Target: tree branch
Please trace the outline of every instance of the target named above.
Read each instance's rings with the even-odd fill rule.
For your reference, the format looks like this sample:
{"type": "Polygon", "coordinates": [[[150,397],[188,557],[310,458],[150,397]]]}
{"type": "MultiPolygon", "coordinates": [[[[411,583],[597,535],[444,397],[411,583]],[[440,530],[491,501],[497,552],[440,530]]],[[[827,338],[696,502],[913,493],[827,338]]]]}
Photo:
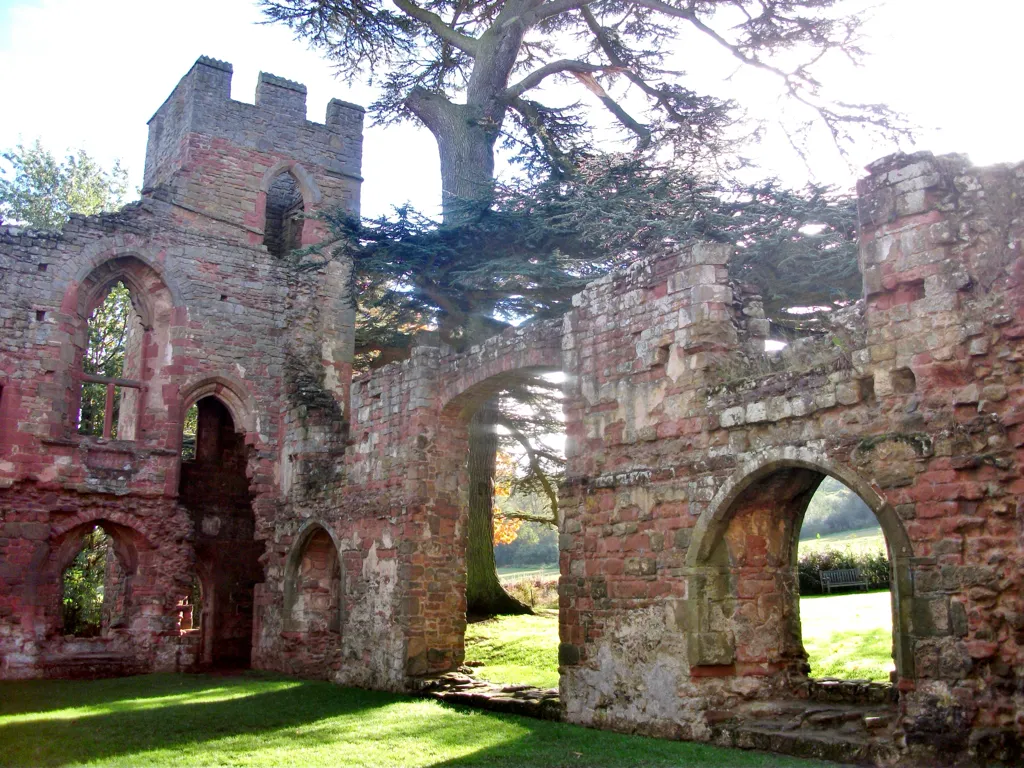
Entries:
{"type": "Polygon", "coordinates": [[[532,514],[516,508],[510,512],[499,512],[500,516],[506,518],[539,523],[550,525],[557,525],[557,520],[550,517],[532,514]]]}
{"type": "Polygon", "coordinates": [[[535,23],[539,22],[577,8],[584,7],[589,4],[590,0],[550,0],[547,2],[543,3],[527,14],[528,18],[535,23]]]}
{"type": "Polygon", "coordinates": [[[524,448],[533,471],[538,478],[550,503],[555,524],[559,521],[558,495],[540,464],[538,456],[529,439],[516,427],[514,423],[503,414],[499,414],[497,423],[506,428],[509,432],[524,448]]]}
{"type": "Polygon", "coordinates": [[[546,77],[563,72],[588,73],[605,71],[606,67],[599,65],[595,65],[570,59],[561,59],[547,64],[533,71],[516,84],[511,86],[505,91],[504,97],[508,102],[518,98],[524,93],[538,86],[546,77]]]}
{"type": "Polygon", "coordinates": [[[441,17],[417,5],[409,0],[393,0],[394,4],[407,15],[425,24],[431,31],[445,42],[471,56],[475,56],[478,49],[478,42],[475,38],[462,34],[446,24],[441,17]]]}

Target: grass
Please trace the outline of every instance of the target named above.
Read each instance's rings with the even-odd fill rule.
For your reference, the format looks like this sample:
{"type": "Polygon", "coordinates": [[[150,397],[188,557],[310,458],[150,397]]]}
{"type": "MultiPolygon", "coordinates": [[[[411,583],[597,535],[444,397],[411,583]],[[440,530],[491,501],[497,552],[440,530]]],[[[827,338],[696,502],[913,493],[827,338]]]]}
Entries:
{"type": "Polygon", "coordinates": [[[479,677],[497,682],[532,685],[543,688],[557,687],[559,682],[557,652],[559,642],[557,610],[538,609],[537,615],[500,617],[468,625],[466,633],[466,657],[468,661],[484,663],[477,671],[479,677]]]}
{"type": "Polygon", "coordinates": [[[885,538],[880,526],[871,527],[824,535],[815,538],[801,539],[799,543],[799,551],[804,552],[827,548],[836,549],[843,549],[848,547],[854,551],[873,551],[880,550],[885,551],[886,547],[885,538]]]}
{"type": "Polygon", "coordinates": [[[539,579],[543,580],[552,579],[558,579],[559,575],[559,565],[556,563],[547,565],[518,567],[502,567],[497,569],[499,580],[503,583],[525,579],[539,579]]]}
{"type": "MultiPolygon", "coordinates": [[[[892,639],[890,596],[889,591],[865,592],[801,598],[800,609],[804,648],[808,652],[812,678],[831,677],[888,681],[893,665],[891,654],[892,639]]],[[[474,672],[479,677],[496,682],[534,685],[540,687],[555,687],[558,683],[557,658],[558,635],[557,610],[539,610],[536,616],[501,617],[468,625],[466,636],[466,660],[483,663],[474,672]]]]}
{"type": "Polygon", "coordinates": [[[0,682],[0,766],[411,766],[609,766],[813,766],[821,763],[697,744],[657,740],[453,707],[429,700],[253,674],[232,677],[156,675],[98,681],[0,682]]]}
{"type": "Polygon", "coordinates": [[[889,672],[894,669],[891,653],[892,636],[891,595],[889,591],[858,592],[829,596],[810,596],[801,598],[800,608],[803,643],[809,657],[812,678],[835,677],[845,679],[868,679],[883,682],[890,680],[889,672]]]}

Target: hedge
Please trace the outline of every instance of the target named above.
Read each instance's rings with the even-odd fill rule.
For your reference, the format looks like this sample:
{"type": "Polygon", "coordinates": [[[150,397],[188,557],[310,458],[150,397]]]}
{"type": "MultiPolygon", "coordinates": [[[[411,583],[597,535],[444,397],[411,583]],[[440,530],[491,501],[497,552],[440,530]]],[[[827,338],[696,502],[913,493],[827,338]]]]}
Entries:
{"type": "Polygon", "coordinates": [[[846,568],[859,568],[873,587],[888,588],[890,584],[890,571],[888,558],[884,550],[868,551],[854,551],[849,548],[840,549],[824,548],[802,553],[798,558],[800,590],[801,595],[823,594],[819,571],[846,568]]]}

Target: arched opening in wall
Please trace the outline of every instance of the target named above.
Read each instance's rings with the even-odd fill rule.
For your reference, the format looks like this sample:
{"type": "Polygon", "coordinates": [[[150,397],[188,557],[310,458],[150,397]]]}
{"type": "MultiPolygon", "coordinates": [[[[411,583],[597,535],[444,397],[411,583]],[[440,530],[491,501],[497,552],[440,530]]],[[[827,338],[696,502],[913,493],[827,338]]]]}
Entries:
{"type": "Polygon", "coordinates": [[[113,539],[101,525],[94,525],[79,533],[80,538],[74,543],[80,548],[61,573],[61,629],[64,635],[87,638],[108,636],[112,631],[125,628],[127,624],[131,563],[123,563],[123,556],[118,553],[113,539]]]}
{"type": "Polygon", "coordinates": [[[891,588],[891,567],[883,530],[871,509],[854,491],[835,478],[825,476],[809,501],[799,532],[797,551],[802,642],[808,657],[811,678],[863,679],[888,683],[895,670],[892,651],[893,635],[891,588]]]}
{"type": "MultiPolygon", "coordinates": [[[[908,650],[908,607],[910,544],[897,515],[861,480],[853,476],[842,478],[810,463],[783,461],[765,466],[731,486],[704,531],[699,524],[687,563],[697,566],[688,588],[698,616],[691,638],[691,663],[698,667],[732,665],[737,674],[779,674],[789,681],[811,686],[812,699],[823,691],[840,690],[850,703],[888,705],[891,699],[890,669],[903,679],[914,680],[914,661],[908,650]],[[833,516],[860,526],[860,540],[885,547],[885,553],[861,560],[834,559],[832,554],[813,555],[811,551],[827,552],[828,537],[816,535],[833,516]],[[879,525],[868,535],[864,510],[849,498],[856,495],[879,525]],[[812,537],[799,540],[806,516],[812,537]],[[840,678],[866,681],[845,687],[840,678]],[[826,591],[821,598],[806,593],[826,591]]],[[[835,538],[842,547],[857,540],[856,534],[835,538]]]]}
{"type": "Polygon", "coordinates": [[[202,626],[202,614],[203,604],[201,583],[198,576],[194,576],[185,595],[179,599],[177,606],[178,618],[178,628],[181,633],[198,632],[202,626]]]}
{"type": "MultiPolygon", "coordinates": [[[[195,402],[195,431],[193,456],[182,461],[178,499],[192,514],[195,530],[195,549],[200,573],[208,574],[203,580],[201,624],[203,635],[203,662],[223,667],[246,667],[250,664],[255,584],[262,579],[262,570],[258,560],[261,549],[255,539],[255,523],[247,474],[248,450],[244,432],[237,431],[231,412],[217,396],[204,396],[195,402]]],[[[183,446],[186,441],[183,427],[183,446]]]]}
{"type": "Polygon", "coordinates": [[[131,293],[122,280],[111,284],[88,318],[87,338],[80,377],[82,381],[78,420],[79,434],[115,439],[135,440],[140,406],[143,327],[139,313],[133,305],[131,293]]]}
{"type": "Polygon", "coordinates": [[[559,567],[558,530],[560,521],[557,488],[564,471],[564,419],[562,411],[562,373],[539,368],[522,369],[488,379],[458,398],[459,415],[465,425],[465,442],[460,448],[466,458],[466,621],[465,650],[467,663],[476,666],[477,675],[492,682],[526,684],[549,689],[558,685],[558,589],[559,567]]]}
{"type": "Polygon", "coordinates": [[[196,441],[198,429],[198,406],[194,402],[187,410],[184,418],[183,427],[181,457],[183,461],[193,461],[196,457],[196,441]]]}
{"type": "Polygon", "coordinates": [[[308,675],[322,676],[339,667],[341,656],[341,637],[343,621],[343,591],[341,561],[335,542],[325,528],[316,525],[311,527],[299,540],[288,562],[284,583],[284,610],[282,627],[290,644],[285,653],[294,654],[296,670],[308,675]]]}
{"type": "Polygon", "coordinates": [[[301,246],[304,205],[304,199],[297,180],[288,169],[278,175],[271,184],[266,194],[266,209],[264,231],[264,244],[270,254],[280,257],[301,246]]]}

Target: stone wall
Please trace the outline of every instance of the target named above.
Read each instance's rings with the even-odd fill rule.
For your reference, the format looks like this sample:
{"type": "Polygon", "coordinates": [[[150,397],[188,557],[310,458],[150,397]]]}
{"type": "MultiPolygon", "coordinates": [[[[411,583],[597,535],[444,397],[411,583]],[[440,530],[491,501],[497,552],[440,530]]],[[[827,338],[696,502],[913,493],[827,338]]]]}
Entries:
{"type": "Polygon", "coordinates": [[[732,743],[766,700],[806,695],[806,664],[800,640],[795,573],[795,543],[806,502],[825,474],[845,482],[875,510],[885,532],[893,569],[894,635],[899,726],[890,733],[895,750],[1013,755],[1024,725],[1020,704],[1021,624],[1020,406],[1020,171],[1015,168],[973,169],[959,156],[935,158],[925,153],[876,162],[860,189],[865,305],[853,327],[799,356],[803,366],[761,376],[723,355],[729,327],[694,338],[694,322],[719,310],[718,302],[695,313],[694,298],[724,291],[724,275],[704,266],[710,290],[676,278],[709,260],[694,250],[660,259],[584,291],[568,321],[566,369],[577,373],[568,390],[569,477],[564,492],[561,625],[562,692],[569,720],[592,725],[732,743]],[[644,337],[657,337],[653,359],[644,337]]]}
{"type": "MultiPolygon", "coordinates": [[[[362,109],[332,101],[324,126],[306,121],[302,86],[261,74],[255,106],[230,100],[230,65],[201,58],[153,119],[143,198],[117,213],[73,218],[58,234],[0,227],[0,561],[0,677],[64,674],[76,665],[94,675],[105,670],[176,669],[196,662],[195,642],[178,631],[176,606],[198,575],[205,593],[202,659],[215,663],[247,663],[252,648],[255,583],[266,578],[259,561],[280,517],[292,518],[305,497],[284,466],[312,461],[310,451],[343,453],[353,317],[344,288],[347,270],[330,264],[315,273],[299,268],[296,254],[273,256],[262,243],[264,188],[281,172],[295,175],[309,216],[326,206],[358,209],[362,109]],[[73,555],[66,541],[97,521],[136,550],[127,628],[89,644],[62,637],[59,607],[61,571],[73,555]],[[119,280],[129,289],[138,319],[124,376],[140,386],[122,388],[119,440],[78,435],[77,416],[89,316],[119,280]],[[211,403],[218,400],[232,449],[181,468],[182,421],[190,405],[211,403]],[[290,373],[298,354],[305,354],[306,376],[318,386],[316,403],[290,373]],[[316,447],[306,445],[314,422],[333,421],[316,447]]],[[[319,240],[318,222],[311,217],[302,224],[304,241],[319,240]]]]}
{"type": "MultiPolygon", "coordinates": [[[[839,313],[832,329],[769,360],[761,349],[768,329],[756,288],[729,283],[726,246],[676,244],[584,289],[565,318],[510,330],[464,353],[421,345],[406,359],[352,381],[353,316],[344,261],[271,254],[264,243],[267,192],[282,173],[292,174],[307,214],[338,204],[357,210],[361,109],[332,101],[324,125],[306,121],[302,86],[261,74],[255,106],[230,100],[230,65],[201,58],[151,121],[144,199],[116,214],[73,219],[59,235],[0,228],[0,677],[181,669],[221,661],[388,690],[415,688],[420,678],[457,667],[464,660],[467,423],[478,405],[525,372],[564,371],[568,472],[561,491],[560,688],[566,719],[594,727],[876,761],[965,755],[1014,759],[1024,734],[1021,481],[1022,403],[1021,170],[1008,167],[975,170],[961,156],[899,155],[875,163],[860,187],[863,300],[839,313]],[[846,483],[875,511],[885,533],[892,567],[894,685],[832,690],[810,678],[801,639],[795,561],[797,537],[807,502],[825,475],[846,483]],[[129,375],[142,388],[122,402],[123,440],[83,437],[75,429],[88,316],[118,279],[130,289],[139,318],[129,375]],[[125,625],[89,641],[62,636],[59,614],[60,575],[87,529],[98,522],[113,535],[124,576],[125,625]],[[844,696],[840,723],[862,703],[868,733],[804,732],[834,716],[806,705],[844,696]],[[184,413],[198,402],[209,430],[198,441],[211,451],[184,466],[180,454],[184,413]],[[178,605],[197,577],[203,585],[204,608],[199,634],[177,628],[178,605]]],[[[301,219],[303,244],[321,238],[318,221],[301,219]]]]}

